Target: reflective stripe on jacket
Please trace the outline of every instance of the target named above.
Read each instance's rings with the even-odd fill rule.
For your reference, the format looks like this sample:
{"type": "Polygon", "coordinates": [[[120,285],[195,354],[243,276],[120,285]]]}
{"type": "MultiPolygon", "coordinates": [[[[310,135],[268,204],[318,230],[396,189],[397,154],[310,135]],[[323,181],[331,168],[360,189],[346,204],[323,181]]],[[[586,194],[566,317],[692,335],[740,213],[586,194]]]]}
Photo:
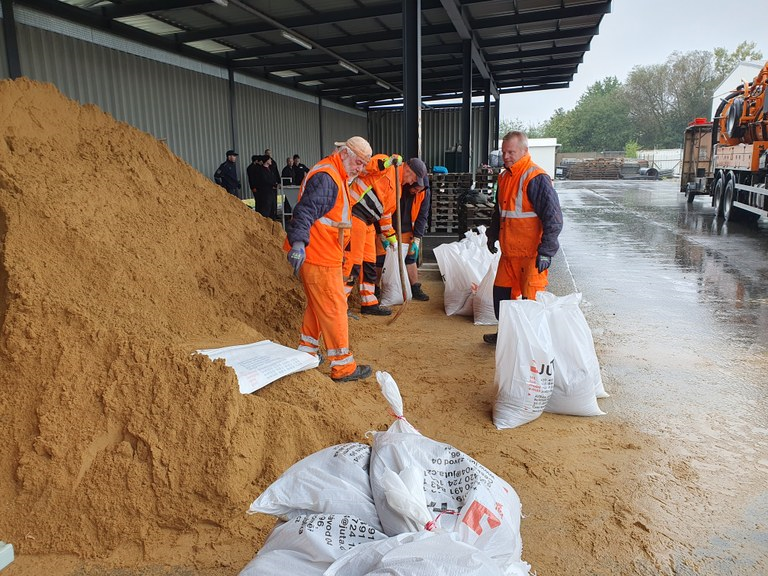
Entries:
{"type": "Polygon", "coordinates": [[[499,239],[502,254],[507,257],[535,257],[541,240],[543,231],[542,222],[535,211],[527,193],[527,186],[533,178],[542,174],[546,174],[544,170],[532,163],[531,154],[527,153],[510,168],[500,174],[498,182],[497,202],[500,218],[500,226],[499,239]]]}
{"type": "Polygon", "coordinates": [[[343,246],[348,242],[351,235],[351,206],[348,186],[346,182],[347,176],[339,153],[334,153],[316,164],[305,177],[299,191],[297,205],[294,209],[295,213],[302,201],[305,190],[315,175],[326,174],[332,178],[336,191],[335,202],[331,208],[314,221],[309,231],[309,240],[306,246],[306,261],[315,265],[332,267],[341,266],[343,258],[343,246]],[[340,241],[340,229],[342,236],[340,241]]]}

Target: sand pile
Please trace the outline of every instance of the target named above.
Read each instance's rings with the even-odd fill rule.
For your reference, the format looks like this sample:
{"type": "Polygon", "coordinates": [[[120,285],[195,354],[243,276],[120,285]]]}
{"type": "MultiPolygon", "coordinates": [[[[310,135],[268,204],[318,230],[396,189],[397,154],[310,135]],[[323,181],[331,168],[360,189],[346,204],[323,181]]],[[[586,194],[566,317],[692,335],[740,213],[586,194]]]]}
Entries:
{"type": "Polygon", "coordinates": [[[369,424],[336,417],[333,410],[348,403],[326,377],[314,371],[282,380],[280,389],[253,396],[240,396],[232,370],[190,353],[199,348],[269,339],[294,346],[303,308],[303,293],[281,252],[282,228],[246,209],[244,205],[173,155],[164,144],[92,107],[65,99],[53,86],[22,80],[0,82],[0,388],[0,445],[0,538],[14,543],[20,553],[62,552],[87,557],[107,557],[119,548],[130,550],[134,561],[164,557],[177,544],[202,556],[206,530],[223,542],[236,532],[255,549],[265,527],[243,519],[252,498],[302,455],[357,436],[369,424]],[[190,534],[198,534],[200,547],[190,546],[190,534]]]}

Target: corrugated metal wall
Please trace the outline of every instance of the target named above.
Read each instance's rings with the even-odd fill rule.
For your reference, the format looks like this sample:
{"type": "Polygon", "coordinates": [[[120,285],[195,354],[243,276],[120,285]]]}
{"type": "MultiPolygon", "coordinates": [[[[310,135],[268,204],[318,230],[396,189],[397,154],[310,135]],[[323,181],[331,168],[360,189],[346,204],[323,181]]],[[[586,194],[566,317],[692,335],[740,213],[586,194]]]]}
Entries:
{"type": "MultiPolygon", "coordinates": [[[[320,112],[317,98],[257,79],[235,74],[236,143],[232,143],[228,73],[225,69],[198,62],[186,57],[165,52],[16,5],[15,12],[22,73],[33,80],[53,83],[65,95],[82,103],[92,103],[117,118],[168,142],[170,150],[209,178],[224,159],[224,152],[236,144],[240,157],[238,163],[245,183],[245,170],[252,154],[262,154],[265,148],[271,148],[280,168],[284,167],[286,155],[298,153],[306,164],[311,165],[332,148],[333,138],[354,134],[367,135],[366,113],[332,103],[323,104],[323,129],[326,145],[320,145],[320,112]]],[[[1,77],[8,77],[4,43],[0,43],[1,77]]],[[[245,185],[243,197],[252,196],[245,185]]]]}
{"type": "MultiPolygon", "coordinates": [[[[445,152],[461,142],[461,107],[454,108],[423,108],[421,115],[422,129],[422,158],[428,166],[445,165],[445,152]]],[[[371,144],[375,152],[391,153],[402,149],[402,110],[376,110],[369,113],[368,131],[372,136],[371,144]]],[[[472,125],[470,166],[475,167],[488,160],[480,158],[482,117],[482,107],[474,106],[472,112],[472,125]]],[[[490,113],[489,152],[494,149],[498,131],[495,113],[495,104],[491,104],[490,113]]]]}
{"type": "Polygon", "coordinates": [[[322,152],[325,156],[333,150],[333,143],[337,141],[343,141],[352,136],[361,136],[367,138],[369,134],[367,127],[367,115],[361,114],[353,118],[338,109],[324,105],[323,109],[322,126],[324,145],[322,152]]]}

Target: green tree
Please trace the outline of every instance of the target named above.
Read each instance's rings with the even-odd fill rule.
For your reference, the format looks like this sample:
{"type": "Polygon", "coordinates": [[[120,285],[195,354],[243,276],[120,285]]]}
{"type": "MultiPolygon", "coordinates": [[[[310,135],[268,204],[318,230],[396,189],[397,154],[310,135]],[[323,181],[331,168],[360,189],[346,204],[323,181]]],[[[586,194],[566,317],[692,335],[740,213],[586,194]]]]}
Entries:
{"type": "Polygon", "coordinates": [[[546,136],[557,138],[565,152],[588,151],[623,150],[625,144],[632,135],[632,127],[629,121],[629,107],[622,85],[616,77],[608,77],[603,80],[592,84],[582,96],[573,110],[567,112],[561,109],[557,110],[546,124],[543,131],[546,136]]]}
{"type": "Polygon", "coordinates": [[[639,143],[644,147],[679,147],[684,128],[694,117],[710,117],[712,93],[718,82],[715,73],[712,53],[705,51],[693,51],[685,53],[675,52],[669,56],[666,63],[647,66],[635,66],[626,80],[626,94],[629,104],[630,117],[635,127],[639,143]]]}
{"type": "Polygon", "coordinates": [[[734,52],[729,53],[724,47],[718,47],[714,49],[714,60],[715,76],[719,85],[737,66],[740,62],[747,61],[763,61],[763,56],[762,52],[756,49],[756,43],[744,41],[739,44],[734,52]]]}
{"type": "Polygon", "coordinates": [[[500,120],[499,129],[499,139],[502,139],[504,135],[511,131],[522,131],[530,138],[538,138],[543,137],[543,132],[542,125],[530,124],[526,125],[518,118],[513,119],[504,119],[500,120]]]}

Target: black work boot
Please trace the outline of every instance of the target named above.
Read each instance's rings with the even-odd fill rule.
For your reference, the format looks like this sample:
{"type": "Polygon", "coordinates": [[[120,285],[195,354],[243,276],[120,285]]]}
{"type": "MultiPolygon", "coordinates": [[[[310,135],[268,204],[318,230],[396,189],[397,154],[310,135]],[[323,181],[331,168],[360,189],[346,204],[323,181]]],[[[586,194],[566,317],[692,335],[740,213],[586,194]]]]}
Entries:
{"type": "Polygon", "coordinates": [[[378,304],[375,305],[363,306],[362,305],[360,310],[361,314],[367,315],[388,316],[392,314],[392,311],[388,308],[382,307],[378,304]]]}
{"type": "Polygon", "coordinates": [[[367,378],[372,374],[372,370],[371,366],[367,365],[357,365],[354,371],[348,375],[338,378],[333,378],[334,381],[339,382],[345,382],[354,381],[367,378]]]}
{"type": "Polygon", "coordinates": [[[498,333],[493,333],[489,334],[486,334],[482,337],[484,342],[489,344],[496,345],[498,336],[498,333]]]}
{"type": "Polygon", "coordinates": [[[429,296],[425,294],[421,288],[421,283],[416,283],[411,285],[412,299],[420,301],[429,301],[429,296]]]}

